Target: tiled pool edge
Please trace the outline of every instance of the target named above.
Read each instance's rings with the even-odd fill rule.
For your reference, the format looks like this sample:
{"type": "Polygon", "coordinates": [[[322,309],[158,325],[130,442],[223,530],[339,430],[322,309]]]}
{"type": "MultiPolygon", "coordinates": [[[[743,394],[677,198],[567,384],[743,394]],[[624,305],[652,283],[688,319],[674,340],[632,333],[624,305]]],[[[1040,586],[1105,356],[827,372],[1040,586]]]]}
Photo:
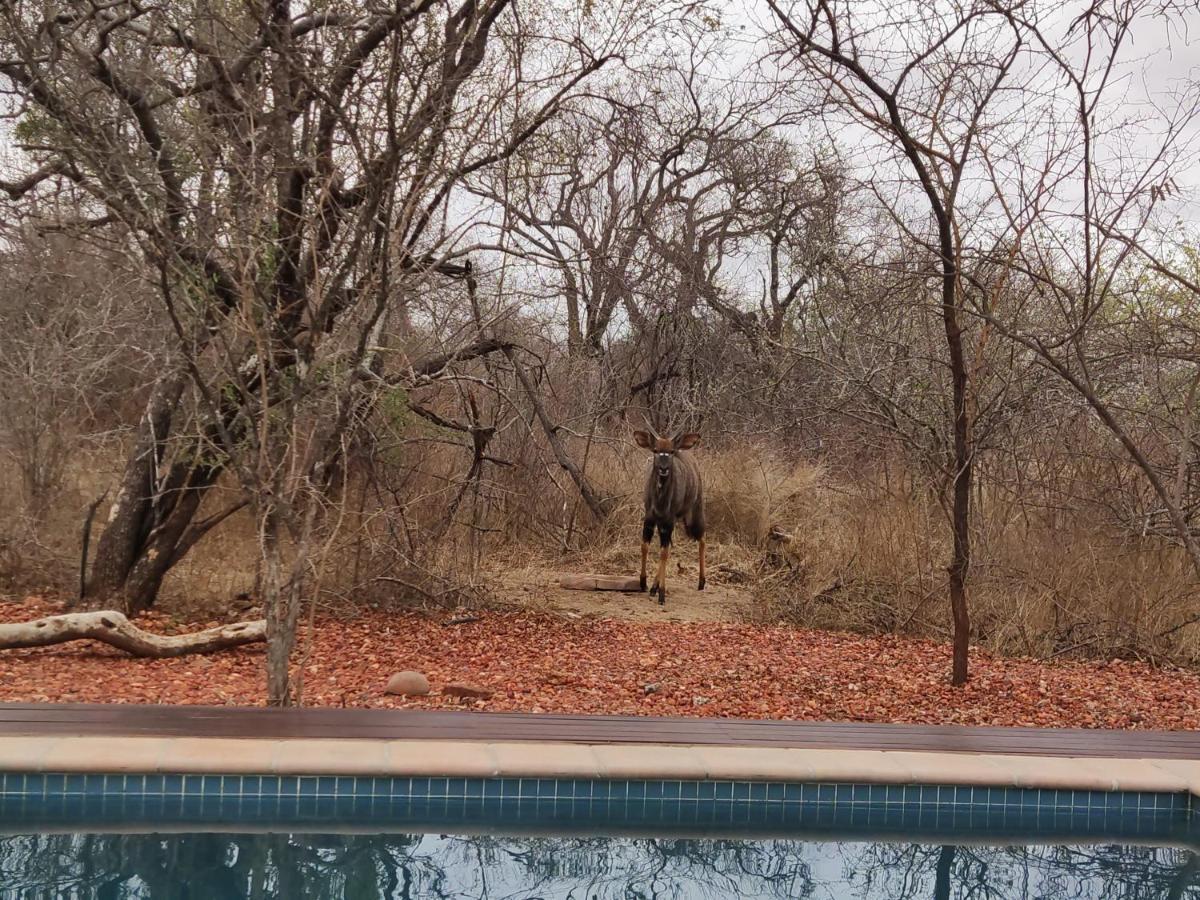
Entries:
{"type": "Polygon", "coordinates": [[[940,785],[1187,794],[1200,797],[1200,760],[1085,758],[920,751],[849,750],[662,744],[443,741],[423,740],[245,739],[185,737],[0,736],[0,773],[219,774],[484,778],[632,779],[653,780],[940,785]]]}
{"type": "Polygon", "coordinates": [[[919,834],[967,835],[1152,841],[1191,843],[1196,833],[1190,794],[928,785],[617,779],[343,776],[0,773],[0,832],[23,833],[51,828],[88,831],[141,825],[148,829],[225,825],[228,831],[256,825],[289,830],[340,830],[346,826],[374,826],[374,830],[559,833],[569,829],[615,834],[649,830],[659,836],[750,836],[842,833],[860,841],[864,833],[892,839],[919,834]]]}
{"type": "Polygon", "coordinates": [[[1200,761],[1161,759],[1104,759],[940,752],[596,743],[52,736],[0,736],[0,822],[71,826],[76,819],[119,824],[124,817],[159,825],[240,821],[233,810],[252,810],[246,824],[277,822],[312,827],[374,822],[380,827],[490,827],[499,811],[517,812],[515,825],[559,829],[590,821],[620,831],[677,826],[681,834],[747,827],[761,832],[871,830],[898,835],[909,829],[947,828],[950,833],[986,832],[998,822],[1002,828],[1192,840],[1200,821],[1200,761]],[[691,798],[715,804],[715,812],[688,811],[691,798]]]}

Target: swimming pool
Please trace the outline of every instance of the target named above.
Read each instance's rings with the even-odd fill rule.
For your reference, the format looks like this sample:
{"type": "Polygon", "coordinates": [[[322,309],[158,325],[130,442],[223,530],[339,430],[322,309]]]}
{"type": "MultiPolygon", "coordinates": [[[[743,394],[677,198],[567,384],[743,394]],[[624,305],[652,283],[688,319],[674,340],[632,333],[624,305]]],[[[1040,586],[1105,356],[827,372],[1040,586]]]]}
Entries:
{"type": "Polygon", "coordinates": [[[421,717],[309,711],[52,708],[0,708],[0,900],[51,897],[502,897],[506,898],[861,897],[1195,898],[1200,794],[1200,736],[1186,732],[1127,735],[991,729],[916,731],[900,726],[816,726],[787,723],[705,723],[443,714],[433,723],[421,717]]]}
{"type": "Polygon", "coordinates": [[[428,898],[628,900],[635,898],[848,898],[852,900],[908,900],[912,898],[1036,898],[1050,900],[1082,898],[1199,898],[1197,855],[1190,849],[1122,844],[1019,845],[804,841],[604,837],[495,836],[406,833],[347,834],[273,833],[45,833],[0,836],[0,899],[55,898],[197,898],[319,898],[323,900],[367,900],[371,898],[428,898]]]}
{"type": "Polygon", "coordinates": [[[1200,897],[1192,797],[1184,793],[1049,790],[958,786],[690,780],[6,773],[0,776],[0,898],[314,897],[643,898],[727,897],[1072,897],[1200,897]]]}

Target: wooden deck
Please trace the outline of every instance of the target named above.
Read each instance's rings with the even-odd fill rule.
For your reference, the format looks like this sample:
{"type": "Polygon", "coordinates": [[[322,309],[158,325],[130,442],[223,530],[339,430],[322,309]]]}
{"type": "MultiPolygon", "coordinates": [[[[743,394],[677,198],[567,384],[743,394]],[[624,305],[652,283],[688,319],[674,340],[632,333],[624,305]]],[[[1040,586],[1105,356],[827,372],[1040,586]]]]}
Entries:
{"type": "Polygon", "coordinates": [[[1118,731],[796,722],[752,720],[357,709],[277,709],[230,707],[76,704],[0,704],[0,736],[121,736],[259,738],[326,738],[391,740],[532,741],[595,744],[668,744],[821,749],[855,749],[957,752],[1068,757],[1200,760],[1200,732],[1118,731]]]}

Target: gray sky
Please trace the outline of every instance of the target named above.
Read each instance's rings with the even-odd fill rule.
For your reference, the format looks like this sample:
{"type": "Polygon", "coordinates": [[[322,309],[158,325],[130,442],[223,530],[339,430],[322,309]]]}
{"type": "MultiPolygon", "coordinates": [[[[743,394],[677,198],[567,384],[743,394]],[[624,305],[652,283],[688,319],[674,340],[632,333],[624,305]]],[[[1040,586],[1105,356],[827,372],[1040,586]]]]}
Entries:
{"type": "MultiPolygon", "coordinates": [[[[1168,17],[1148,14],[1139,19],[1112,80],[1103,123],[1121,125],[1098,137],[1109,162],[1100,173],[1103,180],[1138,167],[1137,157],[1148,159],[1159,151],[1170,119],[1197,114],[1200,63],[1200,3],[1168,17]]],[[[765,0],[721,4],[722,18],[733,34],[725,58],[708,73],[715,84],[761,79],[763,70],[756,65],[771,51],[767,36],[775,21],[765,0]]],[[[889,177],[883,144],[855,122],[829,116],[814,120],[799,139],[816,138],[834,143],[857,175],[864,180],[889,177]]],[[[1176,138],[1175,157],[1169,171],[1176,191],[1162,211],[1183,221],[1185,231],[1195,229],[1200,217],[1200,124],[1193,120],[1176,138]]],[[[1029,140],[1021,149],[1020,162],[1034,167],[1052,144],[1048,137],[1053,117],[1069,120],[1074,98],[1060,80],[1052,97],[1043,97],[1045,121],[1028,116],[1029,109],[1010,110],[1015,121],[1023,117],[1029,140]]],[[[1067,45],[1066,57],[1079,64],[1085,50],[1078,40],[1072,46],[1063,39],[1068,26],[1091,1],[1040,0],[1027,8],[1053,42],[1067,45]]],[[[926,4],[852,0],[854,16],[866,22],[886,23],[889,18],[904,17],[916,9],[931,8],[926,4]]],[[[884,26],[865,41],[879,57],[903,58],[903,30],[884,26]]],[[[13,148],[7,123],[0,122],[0,165],[7,176],[28,166],[21,153],[13,148]]],[[[1046,62],[1027,57],[1019,63],[1012,80],[1049,89],[1046,62]]],[[[1081,194],[1077,182],[1064,184],[1059,202],[1065,212],[1078,203],[1081,194]]],[[[890,171],[899,197],[911,189],[911,173],[901,168],[890,171]]],[[[475,204],[461,203],[457,214],[469,217],[475,204]]],[[[976,166],[968,177],[981,178],[984,172],[976,166]]],[[[1057,140],[1070,140],[1069,124],[1057,140]]]]}

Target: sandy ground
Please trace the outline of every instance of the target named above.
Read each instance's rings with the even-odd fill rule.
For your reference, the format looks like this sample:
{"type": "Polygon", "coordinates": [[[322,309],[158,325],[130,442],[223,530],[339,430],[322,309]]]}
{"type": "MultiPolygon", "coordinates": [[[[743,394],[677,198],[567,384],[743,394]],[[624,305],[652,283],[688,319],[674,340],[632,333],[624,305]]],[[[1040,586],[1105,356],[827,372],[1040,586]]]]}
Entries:
{"type": "Polygon", "coordinates": [[[637,592],[570,590],[559,587],[559,576],[568,572],[579,574],[636,574],[636,570],[624,571],[618,567],[567,568],[557,569],[530,568],[518,572],[496,573],[489,578],[489,592],[498,605],[536,612],[562,615],[568,618],[598,617],[623,619],[646,622],[744,622],[752,601],[751,593],[736,586],[723,583],[721,573],[711,570],[704,591],[697,590],[696,566],[672,562],[667,586],[668,592],[665,604],[660,605],[652,594],[637,592]]]}

